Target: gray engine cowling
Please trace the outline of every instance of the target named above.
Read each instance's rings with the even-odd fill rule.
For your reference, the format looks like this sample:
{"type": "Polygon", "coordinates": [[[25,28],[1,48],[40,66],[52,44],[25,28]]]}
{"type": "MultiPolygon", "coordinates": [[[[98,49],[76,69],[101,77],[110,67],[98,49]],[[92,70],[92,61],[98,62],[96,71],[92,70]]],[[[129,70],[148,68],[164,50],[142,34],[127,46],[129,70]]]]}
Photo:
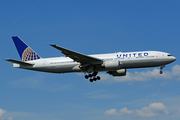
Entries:
{"type": "Polygon", "coordinates": [[[126,69],[120,69],[118,70],[114,71],[110,71],[106,72],[110,74],[110,75],[117,76],[125,76],[126,74],[126,69]]]}
{"type": "Polygon", "coordinates": [[[108,60],[110,61],[106,61],[103,63],[103,67],[104,66],[106,70],[116,70],[120,69],[120,61],[116,60],[108,60]]]}

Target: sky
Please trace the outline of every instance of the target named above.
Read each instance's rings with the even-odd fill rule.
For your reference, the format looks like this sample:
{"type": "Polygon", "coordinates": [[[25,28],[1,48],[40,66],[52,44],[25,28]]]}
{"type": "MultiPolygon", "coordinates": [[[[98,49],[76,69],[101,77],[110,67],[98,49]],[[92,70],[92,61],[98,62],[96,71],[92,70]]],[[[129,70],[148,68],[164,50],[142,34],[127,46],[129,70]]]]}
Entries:
{"type": "Polygon", "coordinates": [[[179,62],[180,40],[180,18],[179,14],[180,10],[180,0],[98,0],[50,0],[32,0],[28,1],[22,0],[1,0],[0,9],[0,50],[1,54],[0,59],[1,66],[0,71],[0,120],[93,120],[117,120],[121,119],[126,120],[167,120],[171,119],[175,120],[179,120],[180,116],[180,66],[179,62]],[[120,52],[145,51],[150,50],[167,52],[176,57],[176,61],[168,65],[163,69],[164,73],[160,76],[159,71],[160,67],[151,68],[131,69],[127,69],[127,75],[123,77],[112,77],[104,72],[100,72],[101,80],[91,83],[85,79],[83,73],[77,73],[57,74],[38,72],[14,68],[13,69],[12,64],[4,60],[8,58],[21,60],[11,38],[13,36],[18,36],[22,39],[35,51],[43,58],[64,56],[61,52],[53,48],[48,44],[55,44],[85,54],[98,54],[120,52]]]}

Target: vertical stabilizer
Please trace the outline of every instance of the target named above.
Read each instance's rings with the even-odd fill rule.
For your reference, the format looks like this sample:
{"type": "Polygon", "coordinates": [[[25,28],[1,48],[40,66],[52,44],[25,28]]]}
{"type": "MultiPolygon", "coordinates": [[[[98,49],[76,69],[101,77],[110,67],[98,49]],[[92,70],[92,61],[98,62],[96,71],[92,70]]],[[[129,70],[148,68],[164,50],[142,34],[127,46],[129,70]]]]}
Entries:
{"type": "Polygon", "coordinates": [[[17,36],[13,36],[12,38],[19,54],[22,61],[27,61],[41,59],[41,57],[35,52],[24,42],[18,37],[17,36]]]}

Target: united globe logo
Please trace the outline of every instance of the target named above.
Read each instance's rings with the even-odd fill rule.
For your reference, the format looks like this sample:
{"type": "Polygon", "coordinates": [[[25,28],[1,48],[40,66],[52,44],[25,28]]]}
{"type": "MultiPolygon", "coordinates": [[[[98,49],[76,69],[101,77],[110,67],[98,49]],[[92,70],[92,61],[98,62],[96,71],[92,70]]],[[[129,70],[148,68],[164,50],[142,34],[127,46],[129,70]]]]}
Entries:
{"type": "Polygon", "coordinates": [[[30,47],[27,47],[24,51],[22,55],[22,61],[27,61],[40,59],[42,58],[36,54],[30,47]]]}

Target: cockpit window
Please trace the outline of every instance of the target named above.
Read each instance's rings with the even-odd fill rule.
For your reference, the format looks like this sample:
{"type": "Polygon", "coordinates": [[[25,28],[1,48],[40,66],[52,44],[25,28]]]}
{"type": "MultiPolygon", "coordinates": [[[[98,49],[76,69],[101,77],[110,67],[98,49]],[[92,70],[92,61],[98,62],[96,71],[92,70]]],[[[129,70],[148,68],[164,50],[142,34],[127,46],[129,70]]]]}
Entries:
{"type": "Polygon", "coordinates": [[[169,56],[173,56],[170,54],[166,55],[169,56]]]}

